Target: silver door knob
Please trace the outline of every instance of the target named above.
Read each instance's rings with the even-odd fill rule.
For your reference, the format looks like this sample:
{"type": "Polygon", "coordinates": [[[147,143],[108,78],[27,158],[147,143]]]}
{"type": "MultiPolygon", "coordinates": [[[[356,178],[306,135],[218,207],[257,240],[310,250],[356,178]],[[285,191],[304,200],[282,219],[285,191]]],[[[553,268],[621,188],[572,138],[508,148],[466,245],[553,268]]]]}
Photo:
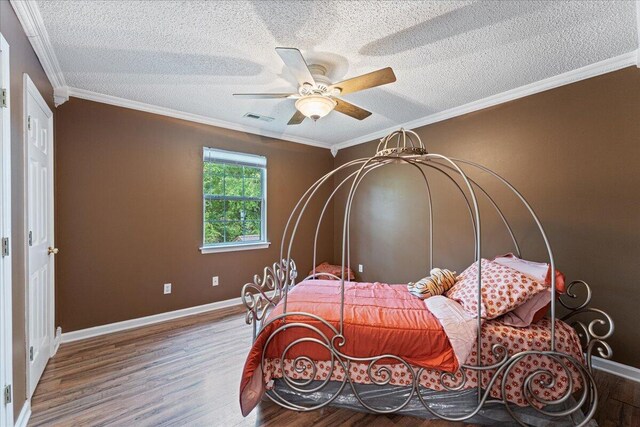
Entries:
{"type": "Polygon", "coordinates": [[[48,249],[48,253],[49,255],[53,254],[54,255],[58,254],[59,250],[58,248],[50,247],[48,249]]]}

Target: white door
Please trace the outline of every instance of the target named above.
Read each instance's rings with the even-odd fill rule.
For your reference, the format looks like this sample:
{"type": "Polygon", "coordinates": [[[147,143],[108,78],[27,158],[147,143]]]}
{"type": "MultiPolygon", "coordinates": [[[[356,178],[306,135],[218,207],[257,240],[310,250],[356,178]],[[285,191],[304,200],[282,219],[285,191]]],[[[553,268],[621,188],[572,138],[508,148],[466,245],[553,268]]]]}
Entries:
{"type": "Polygon", "coordinates": [[[32,395],[52,353],[54,335],[53,302],[54,279],[53,274],[54,263],[53,256],[53,171],[53,119],[51,111],[27,75],[25,75],[25,112],[26,180],[26,189],[27,261],[27,326],[28,396],[32,395]]]}

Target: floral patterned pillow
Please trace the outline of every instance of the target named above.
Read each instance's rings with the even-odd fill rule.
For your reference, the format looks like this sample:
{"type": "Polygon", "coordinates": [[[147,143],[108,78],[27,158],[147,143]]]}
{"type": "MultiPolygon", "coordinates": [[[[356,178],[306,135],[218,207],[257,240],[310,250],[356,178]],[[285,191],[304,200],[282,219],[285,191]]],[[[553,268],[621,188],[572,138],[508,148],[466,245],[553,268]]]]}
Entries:
{"type": "MultiPolygon", "coordinates": [[[[545,290],[546,286],[511,268],[482,258],[481,262],[482,298],[481,317],[485,319],[494,319],[516,308],[540,292],[545,290]]],[[[475,315],[478,313],[478,294],[477,285],[478,265],[476,261],[460,275],[455,285],[446,293],[447,297],[460,303],[466,311],[475,315]]]]}

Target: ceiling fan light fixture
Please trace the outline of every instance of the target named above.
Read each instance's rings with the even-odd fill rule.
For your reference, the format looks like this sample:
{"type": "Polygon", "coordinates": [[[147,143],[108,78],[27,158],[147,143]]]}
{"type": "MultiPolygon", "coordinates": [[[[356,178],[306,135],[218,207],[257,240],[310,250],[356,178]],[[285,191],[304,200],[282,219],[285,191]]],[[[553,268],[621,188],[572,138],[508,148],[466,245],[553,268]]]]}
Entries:
{"type": "Polygon", "coordinates": [[[336,101],[328,97],[320,95],[311,95],[298,99],[295,103],[295,108],[305,116],[315,121],[327,115],[336,107],[337,103],[336,101]]]}

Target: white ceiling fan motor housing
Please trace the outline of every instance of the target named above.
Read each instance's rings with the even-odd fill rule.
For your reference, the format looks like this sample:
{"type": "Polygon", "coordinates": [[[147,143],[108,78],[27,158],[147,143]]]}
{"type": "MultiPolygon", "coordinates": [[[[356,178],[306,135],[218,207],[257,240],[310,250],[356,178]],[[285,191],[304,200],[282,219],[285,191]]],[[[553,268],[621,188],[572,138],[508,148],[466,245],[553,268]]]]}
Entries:
{"type": "Polygon", "coordinates": [[[340,94],[338,89],[332,91],[328,90],[332,83],[331,82],[326,75],[327,71],[326,67],[318,64],[310,64],[308,67],[315,81],[315,86],[311,84],[304,84],[299,89],[299,94],[302,96],[314,95],[333,96],[340,94]]]}

